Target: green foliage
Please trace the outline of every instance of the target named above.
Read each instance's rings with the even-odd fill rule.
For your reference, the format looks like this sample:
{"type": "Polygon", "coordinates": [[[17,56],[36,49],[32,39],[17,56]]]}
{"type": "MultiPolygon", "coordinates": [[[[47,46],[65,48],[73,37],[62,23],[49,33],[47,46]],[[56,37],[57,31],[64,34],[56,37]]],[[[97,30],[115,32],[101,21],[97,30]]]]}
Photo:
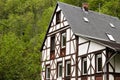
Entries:
{"type": "MultiPolygon", "coordinates": [[[[0,80],[40,80],[40,68],[41,70],[40,60],[41,54],[39,50],[40,50],[40,47],[43,42],[44,37],[47,29],[50,22],[51,16],[55,7],[56,3],[56,0],[0,0],[0,80]]],[[[120,4],[119,0],[74,0],[59,0],[59,1],[74,5],[79,6],[81,6],[83,2],[88,2],[91,10],[99,11],[99,3],[100,5],[101,13],[105,13],[111,15],[116,16],[120,18],[120,4]]]]}

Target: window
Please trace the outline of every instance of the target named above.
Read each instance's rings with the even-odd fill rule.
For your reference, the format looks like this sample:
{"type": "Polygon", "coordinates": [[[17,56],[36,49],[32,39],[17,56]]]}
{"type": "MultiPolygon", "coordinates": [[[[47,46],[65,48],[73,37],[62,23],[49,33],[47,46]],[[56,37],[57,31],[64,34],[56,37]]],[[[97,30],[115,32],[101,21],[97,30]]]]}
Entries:
{"type": "Polygon", "coordinates": [[[83,74],[87,74],[87,58],[83,58],[83,74]]]}
{"type": "Polygon", "coordinates": [[[50,66],[46,66],[46,79],[50,79],[50,66]]]}
{"type": "Polygon", "coordinates": [[[97,61],[96,64],[97,64],[96,66],[97,70],[96,68],[97,72],[103,71],[102,70],[102,57],[100,53],[98,56],[97,54],[96,61],[97,61]]]}
{"type": "Polygon", "coordinates": [[[111,35],[107,33],[108,38],[112,41],[116,41],[115,40],[112,35],[111,35]]]}
{"type": "Polygon", "coordinates": [[[61,38],[61,46],[63,49],[66,45],[66,33],[62,33],[61,38]]]}
{"type": "Polygon", "coordinates": [[[84,17],[83,18],[85,22],[89,22],[88,18],[84,17]]]}
{"type": "Polygon", "coordinates": [[[55,36],[52,36],[51,39],[51,51],[54,51],[55,49],[55,36]]]}
{"type": "Polygon", "coordinates": [[[66,61],[66,76],[70,76],[71,72],[71,66],[70,61],[66,61]]]}
{"type": "Polygon", "coordinates": [[[60,23],[61,11],[57,11],[59,12],[56,12],[56,24],[59,24],[60,23]]]}
{"type": "Polygon", "coordinates": [[[58,78],[61,77],[62,77],[62,63],[58,63],[58,70],[57,68],[58,72],[58,78]]]}
{"type": "Polygon", "coordinates": [[[108,24],[113,28],[116,28],[114,27],[116,26],[111,23],[108,24]]]}

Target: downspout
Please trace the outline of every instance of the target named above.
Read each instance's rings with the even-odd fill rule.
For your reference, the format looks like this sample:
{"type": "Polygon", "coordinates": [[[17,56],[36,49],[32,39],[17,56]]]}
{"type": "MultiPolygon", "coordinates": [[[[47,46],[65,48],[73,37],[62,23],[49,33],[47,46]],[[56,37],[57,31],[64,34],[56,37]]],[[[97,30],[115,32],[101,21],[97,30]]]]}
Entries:
{"type": "MultiPolygon", "coordinates": [[[[113,55],[107,60],[106,61],[103,67],[104,70],[106,66],[109,61],[115,56],[117,56],[115,55],[119,53],[117,52],[119,51],[115,50],[115,54],[113,55]]],[[[105,78],[105,70],[104,72],[104,80],[107,80],[107,75],[105,78]]]]}

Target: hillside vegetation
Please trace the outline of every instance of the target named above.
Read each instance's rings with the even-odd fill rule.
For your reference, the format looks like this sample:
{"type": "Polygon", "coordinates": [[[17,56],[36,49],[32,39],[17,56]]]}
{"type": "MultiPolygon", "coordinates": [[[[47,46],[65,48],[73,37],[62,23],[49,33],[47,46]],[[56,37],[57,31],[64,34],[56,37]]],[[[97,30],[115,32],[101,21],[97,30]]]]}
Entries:
{"type": "MultiPolygon", "coordinates": [[[[44,37],[49,23],[50,22],[50,18],[54,10],[56,4],[56,0],[0,0],[0,80],[40,80],[40,68],[41,70],[40,59],[41,55],[40,50],[41,45],[43,42],[44,37]]],[[[120,18],[120,1],[118,0],[59,0],[59,1],[74,5],[79,6],[84,2],[88,2],[89,4],[90,9],[95,11],[99,11],[102,13],[108,14],[120,18]]]]}

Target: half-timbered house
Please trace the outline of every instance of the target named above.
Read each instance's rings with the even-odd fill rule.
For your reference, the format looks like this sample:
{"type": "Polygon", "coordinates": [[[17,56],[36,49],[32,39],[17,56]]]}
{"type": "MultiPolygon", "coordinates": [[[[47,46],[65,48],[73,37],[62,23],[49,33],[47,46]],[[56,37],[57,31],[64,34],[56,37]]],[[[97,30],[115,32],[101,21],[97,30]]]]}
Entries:
{"type": "Polygon", "coordinates": [[[41,49],[42,55],[41,62],[42,68],[41,77],[42,75],[42,80],[120,80],[120,21],[118,18],[103,14],[92,11],[88,9],[88,5],[84,3],[82,7],[78,7],[63,3],[59,2],[58,2],[55,9],[48,28],[43,44],[41,49]]]}

